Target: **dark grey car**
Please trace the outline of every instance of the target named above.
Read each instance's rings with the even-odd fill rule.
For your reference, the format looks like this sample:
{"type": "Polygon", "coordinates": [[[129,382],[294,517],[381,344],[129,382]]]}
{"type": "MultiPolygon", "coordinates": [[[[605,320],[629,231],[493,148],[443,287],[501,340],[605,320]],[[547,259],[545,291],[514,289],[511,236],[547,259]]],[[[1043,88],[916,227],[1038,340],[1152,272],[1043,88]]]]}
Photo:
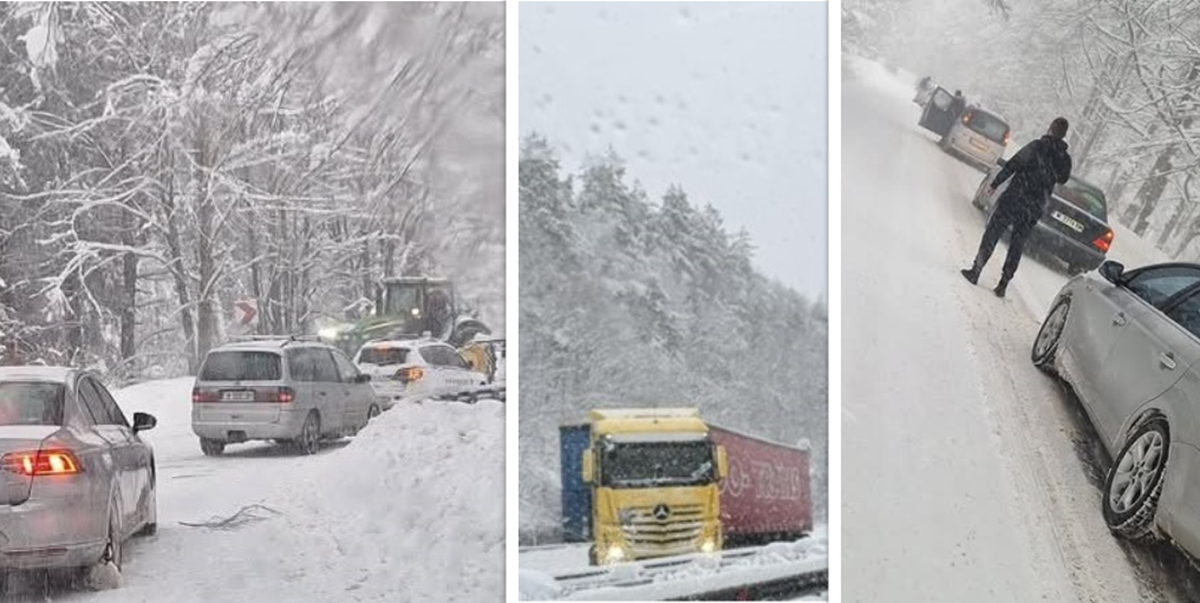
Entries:
{"type": "Polygon", "coordinates": [[[1115,533],[1132,539],[1163,533],[1192,556],[1200,556],[1200,367],[1200,264],[1176,263],[1153,265],[1126,272],[1121,264],[1109,261],[1096,272],[1074,277],[1062,288],[1040,330],[1032,350],[1033,364],[1064,377],[1073,387],[1114,460],[1106,479],[1102,503],[1105,520],[1115,533]]]}
{"type": "Polygon", "coordinates": [[[132,426],[105,387],[93,373],[69,368],[0,367],[0,529],[0,568],[80,568],[109,563],[120,569],[122,544],[133,534],[154,534],[157,523],[154,451],[139,435],[155,426],[154,416],[135,412],[132,426]]]}

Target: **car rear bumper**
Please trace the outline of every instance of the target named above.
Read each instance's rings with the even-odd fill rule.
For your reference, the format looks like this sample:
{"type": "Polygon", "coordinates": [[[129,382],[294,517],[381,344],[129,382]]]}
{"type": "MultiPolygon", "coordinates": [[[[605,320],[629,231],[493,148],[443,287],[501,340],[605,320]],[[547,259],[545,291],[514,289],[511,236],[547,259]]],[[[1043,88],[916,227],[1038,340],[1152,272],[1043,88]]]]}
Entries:
{"type": "Polygon", "coordinates": [[[1105,260],[1106,254],[1093,246],[1084,243],[1065,234],[1042,221],[1038,221],[1034,233],[1034,239],[1039,248],[1051,252],[1056,256],[1072,264],[1083,266],[1097,266],[1105,260]]]}
{"type": "Polygon", "coordinates": [[[205,420],[199,417],[197,412],[193,411],[192,426],[193,433],[202,438],[230,442],[258,440],[292,439],[299,436],[307,411],[303,410],[280,410],[275,421],[223,421],[205,420]]]}
{"type": "Polygon", "coordinates": [[[57,495],[53,497],[33,498],[20,505],[0,507],[0,568],[27,569],[81,567],[97,563],[104,552],[106,537],[102,528],[105,509],[90,513],[90,500],[86,495],[76,498],[57,495]]]}

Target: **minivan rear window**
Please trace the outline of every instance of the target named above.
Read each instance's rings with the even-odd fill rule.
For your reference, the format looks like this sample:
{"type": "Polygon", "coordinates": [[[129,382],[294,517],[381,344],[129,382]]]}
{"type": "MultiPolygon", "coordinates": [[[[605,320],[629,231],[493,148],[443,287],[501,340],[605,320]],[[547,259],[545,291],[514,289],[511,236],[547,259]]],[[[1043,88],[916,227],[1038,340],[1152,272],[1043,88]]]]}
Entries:
{"type": "Polygon", "coordinates": [[[1009,127],[1005,122],[994,116],[982,111],[973,110],[969,112],[970,118],[966,126],[971,130],[993,141],[1001,144],[1005,144],[1005,135],[1009,132],[1009,127]]]}
{"type": "Polygon", "coordinates": [[[41,382],[15,382],[0,382],[0,425],[43,425],[58,426],[63,424],[63,401],[64,387],[61,383],[41,382]]]}
{"type": "Polygon", "coordinates": [[[280,357],[277,353],[258,351],[220,351],[210,353],[205,361],[200,377],[200,381],[276,381],[282,378],[280,357]]]}
{"type": "Polygon", "coordinates": [[[359,363],[381,366],[397,365],[406,363],[410,351],[408,348],[388,347],[382,347],[378,348],[365,348],[360,351],[359,363]]]}

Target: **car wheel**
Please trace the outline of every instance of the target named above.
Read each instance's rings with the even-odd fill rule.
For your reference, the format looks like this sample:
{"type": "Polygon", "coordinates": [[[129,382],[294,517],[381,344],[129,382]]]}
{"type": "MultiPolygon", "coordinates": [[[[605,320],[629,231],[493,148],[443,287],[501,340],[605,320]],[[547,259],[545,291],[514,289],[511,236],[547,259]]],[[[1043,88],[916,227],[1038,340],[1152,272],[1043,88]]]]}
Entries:
{"type": "Polygon", "coordinates": [[[225,447],[225,442],[204,438],[200,438],[200,446],[204,455],[209,456],[218,456],[222,454],[225,447]]]}
{"type": "Polygon", "coordinates": [[[100,558],[90,567],[82,568],[79,578],[92,590],[109,590],[119,588],[121,584],[121,570],[123,562],[123,543],[121,539],[120,521],[118,514],[118,497],[109,503],[109,515],[107,535],[105,546],[100,558]]]}
{"type": "Polygon", "coordinates": [[[1103,507],[1104,517],[1110,529],[1119,536],[1132,540],[1145,539],[1153,535],[1157,505],[1163,485],[1168,456],[1168,430],[1166,421],[1160,417],[1148,421],[1135,431],[1109,468],[1104,487],[1103,507]]]}
{"type": "Polygon", "coordinates": [[[313,455],[319,450],[320,438],[320,420],[318,416],[315,412],[310,412],[306,418],[299,437],[295,442],[297,451],[305,455],[313,455]]]}
{"type": "Polygon", "coordinates": [[[1031,353],[1031,359],[1034,365],[1044,371],[1054,373],[1054,365],[1060,340],[1065,329],[1071,301],[1071,297],[1062,297],[1051,309],[1038,332],[1031,353]]]}
{"type": "Polygon", "coordinates": [[[143,526],[134,536],[141,537],[153,536],[157,531],[157,515],[156,496],[152,477],[152,484],[145,492],[143,503],[143,515],[145,522],[143,526]]]}

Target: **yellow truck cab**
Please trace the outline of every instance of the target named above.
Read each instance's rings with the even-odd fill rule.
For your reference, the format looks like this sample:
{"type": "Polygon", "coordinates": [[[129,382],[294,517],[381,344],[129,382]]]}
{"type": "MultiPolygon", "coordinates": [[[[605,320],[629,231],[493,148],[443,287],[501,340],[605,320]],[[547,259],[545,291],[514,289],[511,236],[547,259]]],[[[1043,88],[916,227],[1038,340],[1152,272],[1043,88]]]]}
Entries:
{"type": "Polygon", "coordinates": [[[719,486],[729,470],[725,449],[711,440],[708,427],[695,409],[622,409],[590,411],[587,418],[589,436],[581,457],[582,479],[591,489],[591,531],[594,541],[588,556],[594,565],[697,552],[713,552],[722,549],[722,533],[720,525],[719,486]]]}

